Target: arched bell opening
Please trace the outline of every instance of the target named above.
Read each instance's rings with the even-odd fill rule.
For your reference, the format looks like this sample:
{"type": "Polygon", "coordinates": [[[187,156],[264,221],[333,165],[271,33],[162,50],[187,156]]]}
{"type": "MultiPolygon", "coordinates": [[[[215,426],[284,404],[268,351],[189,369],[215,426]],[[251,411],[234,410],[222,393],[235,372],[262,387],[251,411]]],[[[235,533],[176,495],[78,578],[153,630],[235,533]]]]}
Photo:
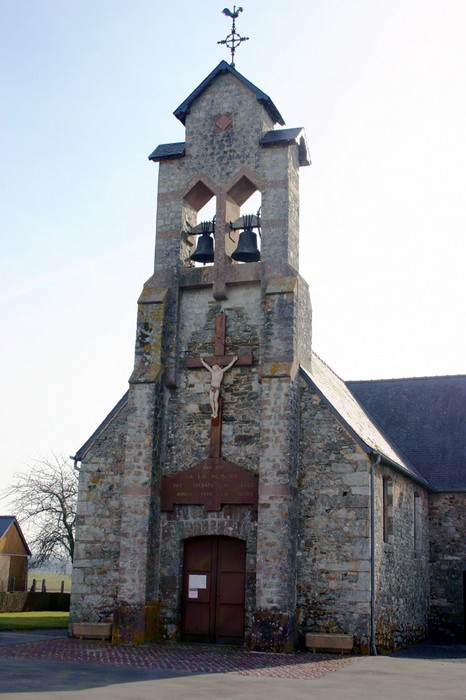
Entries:
{"type": "Polygon", "coordinates": [[[184,218],[185,222],[184,237],[187,247],[184,257],[184,263],[189,266],[196,266],[212,265],[214,261],[216,198],[214,194],[204,182],[198,181],[184,197],[184,218]]]}
{"type": "Polygon", "coordinates": [[[258,262],[260,258],[260,239],[261,223],[260,216],[262,196],[259,190],[250,179],[243,175],[229,191],[228,195],[231,203],[229,220],[230,228],[226,237],[225,250],[235,264],[253,262],[258,262]]]}

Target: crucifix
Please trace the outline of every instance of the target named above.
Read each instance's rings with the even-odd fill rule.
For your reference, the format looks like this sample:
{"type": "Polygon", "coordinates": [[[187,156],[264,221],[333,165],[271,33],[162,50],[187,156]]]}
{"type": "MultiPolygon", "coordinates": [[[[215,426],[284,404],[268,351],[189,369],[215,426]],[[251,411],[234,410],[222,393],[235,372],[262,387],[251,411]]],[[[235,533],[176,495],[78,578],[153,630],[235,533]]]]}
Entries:
{"type": "MultiPolygon", "coordinates": [[[[252,354],[243,354],[239,356],[229,355],[225,355],[226,333],[226,314],[222,312],[216,315],[215,320],[214,355],[206,358],[194,357],[187,357],[184,365],[188,368],[200,368],[208,365],[208,368],[212,368],[216,365],[221,373],[220,377],[220,382],[225,370],[234,364],[237,366],[250,366],[253,362],[252,354]]],[[[220,390],[217,397],[218,403],[217,416],[212,415],[211,420],[210,442],[209,449],[209,458],[221,458],[221,452],[222,409],[223,403],[223,399],[220,390]]],[[[215,392],[216,386],[212,381],[211,390],[211,394],[215,392]]],[[[210,370],[213,379],[212,370],[210,370]]]]}

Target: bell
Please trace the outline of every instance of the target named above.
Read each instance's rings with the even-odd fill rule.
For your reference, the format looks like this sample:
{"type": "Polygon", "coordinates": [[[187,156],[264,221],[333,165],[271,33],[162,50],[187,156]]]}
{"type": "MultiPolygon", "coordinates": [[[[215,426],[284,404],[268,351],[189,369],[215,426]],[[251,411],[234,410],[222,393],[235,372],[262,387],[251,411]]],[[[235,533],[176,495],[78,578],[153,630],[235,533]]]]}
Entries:
{"type": "Polygon", "coordinates": [[[236,261],[245,263],[252,262],[256,262],[260,260],[260,252],[257,246],[257,237],[255,232],[251,228],[247,228],[240,233],[237,247],[230,257],[236,261]]]}
{"type": "Polygon", "coordinates": [[[213,239],[209,233],[203,233],[199,236],[196,249],[190,257],[191,261],[205,264],[214,262],[214,250],[213,239]]]}

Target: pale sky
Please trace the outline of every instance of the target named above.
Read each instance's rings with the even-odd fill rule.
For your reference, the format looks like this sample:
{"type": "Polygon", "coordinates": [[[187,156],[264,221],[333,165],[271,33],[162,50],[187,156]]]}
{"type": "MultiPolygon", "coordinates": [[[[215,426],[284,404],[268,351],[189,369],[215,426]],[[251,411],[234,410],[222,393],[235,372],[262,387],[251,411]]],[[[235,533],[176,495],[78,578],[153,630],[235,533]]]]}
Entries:
{"type": "MultiPolygon", "coordinates": [[[[114,0],[0,0],[1,111],[0,116],[0,222],[2,238],[0,308],[3,337],[0,366],[2,439],[0,443],[1,487],[41,455],[75,453],[124,393],[132,370],[137,298],[152,270],[155,235],[157,167],[146,158],[158,144],[184,140],[184,129],[172,112],[229,52],[215,42],[228,34],[231,24],[221,13],[225,3],[208,1],[114,0]]],[[[313,349],[345,380],[466,373],[465,355],[466,105],[466,2],[462,0],[291,0],[285,3],[246,0],[236,28],[251,39],[237,51],[236,69],[272,98],[289,127],[305,127],[313,164],[301,170],[301,273],[309,283],[313,308],[313,349]]]]}

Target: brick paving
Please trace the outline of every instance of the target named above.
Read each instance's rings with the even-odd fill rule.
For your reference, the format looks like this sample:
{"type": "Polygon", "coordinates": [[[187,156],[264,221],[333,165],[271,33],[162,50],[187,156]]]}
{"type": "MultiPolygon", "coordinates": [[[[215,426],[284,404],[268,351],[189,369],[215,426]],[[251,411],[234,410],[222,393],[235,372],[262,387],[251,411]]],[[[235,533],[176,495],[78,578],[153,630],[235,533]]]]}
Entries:
{"type": "Polygon", "coordinates": [[[173,644],[161,643],[137,647],[126,645],[117,646],[107,642],[69,638],[61,638],[9,645],[0,648],[0,658],[43,660],[67,663],[82,663],[123,667],[165,669],[191,673],[232,673],[246,676],[269,677],[308,680],[320,678],[356,662],[360,657],[345,656],[330,654],[315,654],[308,652],[287,655],[257,653],[241,648],[191,644],[173,644]]]}

